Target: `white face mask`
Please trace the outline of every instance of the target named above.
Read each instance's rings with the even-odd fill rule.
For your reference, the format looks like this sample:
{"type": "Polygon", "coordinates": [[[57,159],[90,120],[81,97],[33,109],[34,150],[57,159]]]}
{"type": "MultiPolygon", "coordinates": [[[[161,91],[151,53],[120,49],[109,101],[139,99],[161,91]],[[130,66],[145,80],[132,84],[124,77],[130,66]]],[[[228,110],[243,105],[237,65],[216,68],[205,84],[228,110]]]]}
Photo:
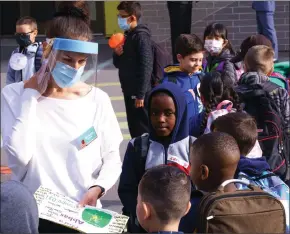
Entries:
{"type": "Polygon", "coordinates": [[[222,51],[223,47],[223,41],[221,40],[205,40],[204,48],[210,53],[213,54],[218,54],[222,51]]]}

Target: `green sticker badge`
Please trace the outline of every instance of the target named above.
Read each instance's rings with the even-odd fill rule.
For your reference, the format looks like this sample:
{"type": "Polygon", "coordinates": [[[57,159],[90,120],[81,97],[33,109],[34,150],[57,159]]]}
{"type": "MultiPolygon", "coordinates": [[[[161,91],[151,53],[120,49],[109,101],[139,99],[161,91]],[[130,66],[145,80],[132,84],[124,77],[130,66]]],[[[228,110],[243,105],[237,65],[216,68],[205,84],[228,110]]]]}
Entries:
{"type": "Polygon", "coordinates": [[[105,212],[93,209],[87,208],[86,207],[82,213],[82,219],[86,222],[97,227],[102,228],[103,228],[109,224],[112,219],[112,215],[105,212]]]}

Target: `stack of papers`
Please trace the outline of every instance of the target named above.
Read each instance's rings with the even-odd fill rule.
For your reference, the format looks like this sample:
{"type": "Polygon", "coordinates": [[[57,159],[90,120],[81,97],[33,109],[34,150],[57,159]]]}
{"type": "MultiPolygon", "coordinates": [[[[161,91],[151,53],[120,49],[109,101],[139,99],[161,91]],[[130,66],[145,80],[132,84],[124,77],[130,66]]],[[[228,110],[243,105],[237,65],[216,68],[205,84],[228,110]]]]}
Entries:
{"type": "Polygon", "coordinates": [[[107,210],[89,206],[83,207],[78,207],[78,203],[66,196],[53,191],[50,189],[41,186],[35,193],[34,195],[38,205],[39,215],[40,218],[48,220],[68,227],[79,231],[85,233],[122,233],[128,221],[129,217],[122,215],[112,211],[107,210]]]}

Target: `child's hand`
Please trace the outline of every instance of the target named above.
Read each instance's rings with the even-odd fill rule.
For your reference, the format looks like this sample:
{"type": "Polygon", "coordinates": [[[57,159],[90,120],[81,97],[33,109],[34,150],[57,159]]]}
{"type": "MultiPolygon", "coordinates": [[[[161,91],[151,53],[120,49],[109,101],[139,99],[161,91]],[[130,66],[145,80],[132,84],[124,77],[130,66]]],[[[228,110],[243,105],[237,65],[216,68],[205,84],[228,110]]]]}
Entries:
{"type": "Polygon", "coordinates": [[[135,106],[136,108],[140,108],[144,107],[144,99],[135,99],[135,106]]]}
{"type": "Polygon", "coordinates": [[[190,89],[188,90],[192,95],[195,100],[195,94],[193,89],[190,89]]]}
{"type": "Polygon", "coordinates": [[[123,54],[123,46],[122,45],[117,47],[114,49],[114,52],[119,56],[123,54]]]}

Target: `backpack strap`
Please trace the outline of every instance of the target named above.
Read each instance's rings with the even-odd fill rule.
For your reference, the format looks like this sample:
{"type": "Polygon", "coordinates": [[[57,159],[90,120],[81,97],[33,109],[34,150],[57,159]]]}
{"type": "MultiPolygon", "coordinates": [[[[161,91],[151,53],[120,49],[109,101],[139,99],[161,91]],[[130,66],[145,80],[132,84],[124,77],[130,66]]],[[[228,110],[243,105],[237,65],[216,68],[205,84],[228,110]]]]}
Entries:
{"type": "Polygon", "coordinates": [[[137,158],[138,156],[138,161],[136,161],[136,163],[138,166],[139,177],[138,180],[140,181],[145,172],[145,168],[147,156],[150,144],[149,138],[149,134],[144,135],[137,137],[134,142],[134,147],[137,158]]]}
{"type": "Polygon", "coordinates": [[[211,72],[216,70],[217,71],[223,71],[224,63],[226,62],[222,61],[220,63],[216,63],[213,65],[211,69],[210,70],[208,64],[206,67],[206,72],[211,72]]]}
{"type": "Polygon", "coordinates": [[[264,90],[268,93],[270,93],[274,91],[275,90],[280,87],[281,86],[279,86],[276,84],[270,81],[268,81],[264,83],[263,86],[263,90],[264,90]]]}
{"type": "Polygon", "coordinates": [[[38,47],[36,51],[34,63],[36,72],[39,70],[42,64],[41,59],[42,61],[43,50],[42,43],[40,42],[36,42],[38,43],[38,47]]]}

